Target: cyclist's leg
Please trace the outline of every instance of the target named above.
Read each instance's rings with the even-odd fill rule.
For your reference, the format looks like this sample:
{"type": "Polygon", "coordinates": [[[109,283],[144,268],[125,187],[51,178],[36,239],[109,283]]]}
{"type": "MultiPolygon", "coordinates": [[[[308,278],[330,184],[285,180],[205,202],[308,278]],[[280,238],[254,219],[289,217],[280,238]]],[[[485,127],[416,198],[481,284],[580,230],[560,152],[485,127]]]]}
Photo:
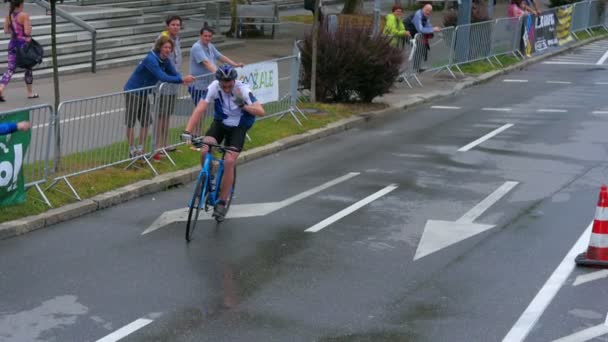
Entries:
{"type": "MultiPolygon", "coordinates": [[[[220,200],[226,201],[229,197],[234,178],[234,173],[239,152],[227,151],[224,160],[224,173],[222,177],[222,181],[220,191],[220,200]]],[[[226,135],[226,140],[225,144],[226,146],[235,148],[241,151],[244,145],[246,136],[247,128],[243,127],[233,127],[226,135]]]]}
{"type": "MultiPolygon", "coordinates": [[[[214,120],[209,128],[205,134],[203,141],[209,143],[216,144],[220,143],[224,138],[224,129],[222,123],[218,120],[214,120]]],[[[209,148],[206,144],[201,147],[201,164],[204,163],[205,157],[209,150],[209,148]]]]}

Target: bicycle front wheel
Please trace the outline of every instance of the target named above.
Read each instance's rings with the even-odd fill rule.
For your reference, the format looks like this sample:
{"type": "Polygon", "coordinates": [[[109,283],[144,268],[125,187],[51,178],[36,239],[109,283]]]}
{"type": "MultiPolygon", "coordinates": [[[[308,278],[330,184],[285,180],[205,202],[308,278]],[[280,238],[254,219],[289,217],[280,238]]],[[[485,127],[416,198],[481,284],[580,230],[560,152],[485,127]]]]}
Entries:
{"type": "Polygon", "coordinates": [[[206,173],[202,173],[197,182],[194,191],[192,199],[190,203],[186,228],[186,233],[185,237],[187,242],[191,241],[198,219],[201,208],[201,201],[206,192],[207,177],[206,173]]]}

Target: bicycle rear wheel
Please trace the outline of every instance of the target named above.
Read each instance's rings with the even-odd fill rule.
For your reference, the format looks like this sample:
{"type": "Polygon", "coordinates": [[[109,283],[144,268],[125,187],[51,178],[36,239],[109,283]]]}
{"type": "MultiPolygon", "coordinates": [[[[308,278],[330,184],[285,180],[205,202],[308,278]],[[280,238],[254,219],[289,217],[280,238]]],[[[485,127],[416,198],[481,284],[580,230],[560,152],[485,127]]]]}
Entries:
{"type": "Polygon", "coordinates": [[[207,175],[203,172],[197,181],[194,191],[189,210],[187,223],[186,228],[186,233],[185,237],[187,242],[191,241],[198,219],[201,208],[201,200],[206,193],[207,175]]]}

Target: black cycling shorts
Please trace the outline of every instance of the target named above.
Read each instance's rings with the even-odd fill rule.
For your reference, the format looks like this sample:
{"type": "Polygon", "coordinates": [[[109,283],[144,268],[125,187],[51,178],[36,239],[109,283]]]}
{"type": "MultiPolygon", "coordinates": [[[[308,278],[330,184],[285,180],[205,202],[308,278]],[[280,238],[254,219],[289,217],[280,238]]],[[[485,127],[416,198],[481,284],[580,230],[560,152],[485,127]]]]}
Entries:
{"type": "Polygon", "coordinates": [[[248,128],[239,126],[235,127],[227,126],[223,124],[220,120],[214,120],[205,135],[215,138],[218,144],[221,144],[224,140],[224,146],[237,148],[242,151],[245,141],[246,135],[248,128]]]}

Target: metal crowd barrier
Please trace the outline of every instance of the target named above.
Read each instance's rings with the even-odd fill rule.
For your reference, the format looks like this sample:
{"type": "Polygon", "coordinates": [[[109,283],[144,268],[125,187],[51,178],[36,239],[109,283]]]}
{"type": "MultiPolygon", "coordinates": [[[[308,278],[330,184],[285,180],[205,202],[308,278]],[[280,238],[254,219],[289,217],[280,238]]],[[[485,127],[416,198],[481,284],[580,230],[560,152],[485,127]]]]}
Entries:
{"type": "Polygon", "coordinates": [[[524,58],[519,49],[522,31],[522,23],[521,18],[500,18],[495,20],[492,37],[491,50],[491,57],[494,57],[497,63],[501,64],[497,57],[503,55],[512,55],[516,58],[524,58]]]}
{"type": "Polygon", "coordinates": [[[590,3],[586,1],[584,2],[578,2],[573,5],[572,22],[570,30],[577,40],[579,39],[576,33],[582,31],[587,31],[589,34],[588,28],[589,30],[589,17],[590,3]]]}
{"type": "Polygon", "coordinates": [[[38,105],[30,107],[15,109],[0,113],[0,117],[27,111],[29,112],[29,119],[31,126],[31,138],[29,146],[23,160],[22,170],[25,181],[25,188],[34,187],[48,206],[52,206],[40,185],[46,182],[50,174],[51,164],[51,157],[53,142],[53,130],[55,117],[51,105],[38,105]]]}
{"type": "Polygon", "coordinates": [[[61,158],[60,164],[55,166],[56,175],[48,190],[63,180],[76,198],[80,200],[80,197],[67,178],[131,161],[129,167],[139,160],[144,161],[157,174],[154,168],[144,156],[151,151],[151,140],[149,136],[153,129],[153,117],[150,109],[157,93],[157,87],[149,87],[131,91],[115,93],[62,102],[59,106],[57,114],[60,120],[59,129],[61,136],[59,147],[61,158]],[[128,134],[134,138],[134,147],[141,146],[141,151],[131,151],[127,140],[128,134]]]}
{"type": "Polygon", "coordinates": [[[438,73],[444,70],[448,71],[452,77],[456,77],[450,69],[452,62],[453,54],[456,37],[456,27],[448,27],[440,30],[439,32],[433,33],[432,38],[424,34],[417,33],[413,40],[413,48],[408,60],[410,63],[410,71],[415,73],[423,71],[434,71],[438,73]]]}

